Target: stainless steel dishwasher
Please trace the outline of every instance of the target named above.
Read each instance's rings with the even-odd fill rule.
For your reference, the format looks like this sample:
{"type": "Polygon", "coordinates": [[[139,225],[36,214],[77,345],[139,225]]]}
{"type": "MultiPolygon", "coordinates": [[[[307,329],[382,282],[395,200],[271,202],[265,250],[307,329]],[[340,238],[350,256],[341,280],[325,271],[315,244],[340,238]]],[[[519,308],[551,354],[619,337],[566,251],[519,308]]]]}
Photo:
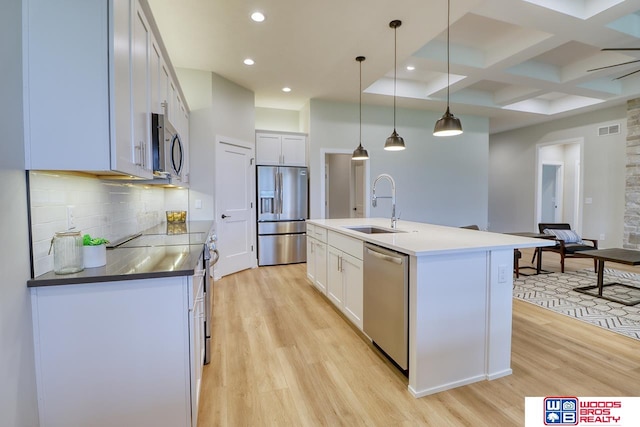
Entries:
{"type": "Polygon", "coordinates": [[[380,349],[384,351],[402,370],[408,370],[408,292],[409,274],[408,265],[409,259],[408,255],[374,245],[369,243],[365,243],[363,264],[364,270],[363,319],[363,327],[364,331],[380,349]]]}

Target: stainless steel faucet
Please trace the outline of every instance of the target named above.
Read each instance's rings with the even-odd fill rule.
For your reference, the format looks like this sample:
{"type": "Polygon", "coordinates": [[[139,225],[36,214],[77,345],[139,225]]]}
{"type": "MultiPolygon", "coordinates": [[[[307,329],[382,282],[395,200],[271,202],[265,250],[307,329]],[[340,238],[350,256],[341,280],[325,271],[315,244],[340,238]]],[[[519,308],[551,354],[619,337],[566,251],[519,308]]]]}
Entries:
{"type": "Polygon", "coordinates": [[[393,178],[388,174],[383,173],[378,176],[375,180],[373,184],[372,193],[372,206],[375,207],[377,206],[377,198],[391,198],[392,207],[391,218],[391,228],[396,228],[397,219],[396,216],[396,191],[395,182],[393,178]],[[383,178],[390,180],[392,195],[390,196],[376,196],[376,185],[378,181],[383,178]]]}

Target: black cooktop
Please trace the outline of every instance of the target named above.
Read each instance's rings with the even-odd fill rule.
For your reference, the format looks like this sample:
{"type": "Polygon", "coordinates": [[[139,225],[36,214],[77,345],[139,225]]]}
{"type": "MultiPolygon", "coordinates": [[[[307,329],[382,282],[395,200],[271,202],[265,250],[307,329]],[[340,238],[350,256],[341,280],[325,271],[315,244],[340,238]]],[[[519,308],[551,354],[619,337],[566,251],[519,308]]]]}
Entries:
{"type": "Polygon", "coordinates": [[[119,248],[149,247],[162,246],[197,245],[196,244],[201,245],[205,243],[207,233],[201,232],[192,232],[194,233],[174,234],[143,234],[117,246],[119,248]]]}

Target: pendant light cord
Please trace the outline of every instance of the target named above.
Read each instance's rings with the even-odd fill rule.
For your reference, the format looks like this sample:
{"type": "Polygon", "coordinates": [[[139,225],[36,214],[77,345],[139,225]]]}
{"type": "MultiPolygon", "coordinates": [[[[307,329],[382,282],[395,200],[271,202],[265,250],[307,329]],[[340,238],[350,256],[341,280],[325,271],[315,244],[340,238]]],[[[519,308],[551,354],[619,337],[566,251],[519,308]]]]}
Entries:
{"type": "Polygon", "coordinates": [[[362,61],[359,61],[360,68],[359,85],[359,118],[360,130],[359,143],[361,146],[362,136],[362,61]]]}
{"type": "Polygon", "coordinates": [[[450,24],[450,0],[448,0],[447,17],[447,109],[449,109],[450,95],[450,43],[449,38],[450,24]]]}
{"type": "Polygon", "coordinates": [[[397,74],[397,26],[395,26],[394,29],[394,133],[396,130],[396,88],[397,82],[396,84],[397,74]]]}

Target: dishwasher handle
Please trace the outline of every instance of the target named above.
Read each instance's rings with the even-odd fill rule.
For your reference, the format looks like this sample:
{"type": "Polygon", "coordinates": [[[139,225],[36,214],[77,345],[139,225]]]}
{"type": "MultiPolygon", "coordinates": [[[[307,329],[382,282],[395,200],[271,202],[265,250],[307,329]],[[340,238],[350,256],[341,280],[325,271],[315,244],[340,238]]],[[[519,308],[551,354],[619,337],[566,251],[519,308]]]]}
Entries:
{"type": "Polygon", "coordinates": [[[392,262],[396,264],[400,264],[400,266],[403,262],[403,257],[384,254],[373,250],[369,248],[365,248],[368,254],[385,261],[392,262]]]}

